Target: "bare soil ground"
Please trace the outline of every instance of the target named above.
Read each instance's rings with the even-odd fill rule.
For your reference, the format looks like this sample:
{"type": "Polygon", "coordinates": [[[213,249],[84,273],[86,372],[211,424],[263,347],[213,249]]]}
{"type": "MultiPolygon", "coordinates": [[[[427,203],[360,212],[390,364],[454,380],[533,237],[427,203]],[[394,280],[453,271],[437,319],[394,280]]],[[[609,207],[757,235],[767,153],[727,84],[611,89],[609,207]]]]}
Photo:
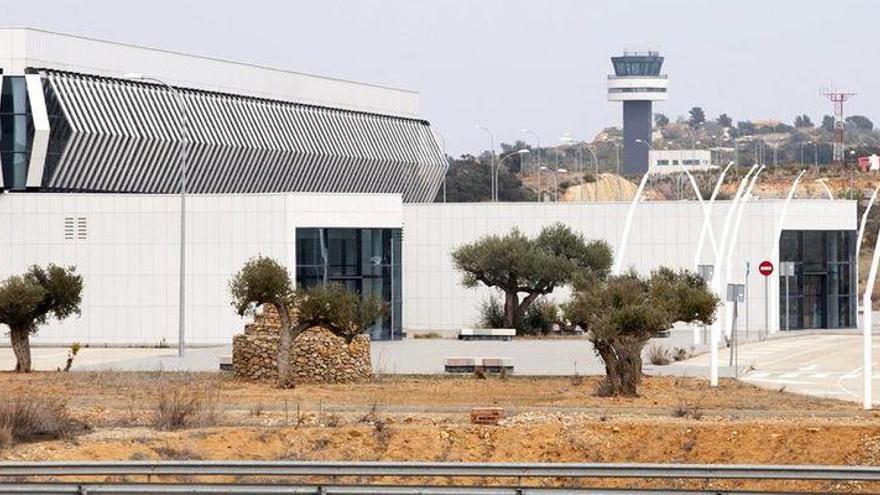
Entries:
{"type": "MultiPolygon", "coordinates": [[[[28,375],[0,374],[0,398],[47,395],[67,398],[73,416],[91,425],[93,431],[70,440],[25,443],[0,451],[0,459],[25,460],[225,459],[506,461],[565,462],[650,462],[880,465],[880,418],[861,412],[854,404],[765,390],[728,380],[712,390],[704,380],[648,376],[638,398],[612,399],[593,396],[599,378],[469,378],[403,377],[349,385],[303,385],[291,390],[279,390],[267,384],[246,383],[218,374],[102,373],[33,373],[28,375]],[[217,422],[210,426],[166,432],[156,431],[151,424],[159,394],[173,390],[188,390],[203,398],[205,407],[213,408],[217,422]],[[502,406],[508,415],[499,426],[472,426],[467,418],[471,406],[502,406]]],[[[880,490],[880,484],[776,483],[709,482],[677,483],[679,487],[779,489],[849,492],[868,489],[880,490]]],[[[649,481],[600,480],[606,486],[652,486],[649,481]]],[[[575,486],[580,482],[564,480],[567,485],[575,486]]],[[[546,484],[561,480],[538,480],[546,484]]]]}

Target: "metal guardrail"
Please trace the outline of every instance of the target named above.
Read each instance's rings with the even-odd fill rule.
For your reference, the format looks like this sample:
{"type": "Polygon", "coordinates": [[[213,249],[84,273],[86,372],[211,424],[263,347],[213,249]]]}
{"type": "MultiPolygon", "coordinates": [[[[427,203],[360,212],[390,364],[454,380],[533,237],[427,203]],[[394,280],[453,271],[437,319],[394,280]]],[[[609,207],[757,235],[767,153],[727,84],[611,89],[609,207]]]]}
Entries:
{"type": "Polygon", "coordinates": [[[293,482],[260,484],[255,480],[233,484],[195,482],[184,484],[160,480],[164,477],[182,476],[195,477],[233,476],[237,478],[252,477],[324,477],[337,484],[340,477],[353,477],[363,484],[363,478],[399,477],[408,478],[453,478],[512,479],[519,485],[523,479],[534,478],[584,479],[653,479],[873,481],[880,481],[880,466],[819,466],[570,463],[460,463],[438,462],[330,462],[266,461],[136,461],[104,462],[77,461],[59,462],[0,462],[0,493],[55,494],[98,494],[191,493],[338,495],[546,495],[564,493],[651,493],[704,494],[708,493],[765,494],[769,492],[710,490],[574,488],[552,488],[521,486],[476,486],[356,485],[313,485],[293,482]],[[102,481],[72,482],[71,477],[113,477],[128,476],[146,476],[147,483],[119,483],[117,479],[102,481]],[[25,482],[35,478],[41,481],[25,482]]]}
{"type": "MultiPolygon", "coordinates": [[[[63,484],[25,484],[7,485],[0,483],[0,493],[7,494],[50,495],[89,495],[93,494],[134,495],[152,494],[173,495],[177,494],[284,495],[549,495],[573,494],[582,495],[657,495],[664,494],[687,495],[725,494],[746,495],[767,495],[780,492],[711,490],[664,489],[599,488],[486,487],[464,486],[459,487],[354,485],[338,486],[284,486],[262,485],[201,484],[115,484],[93,485],[63,484]]],[[[798,495],[822,495],[822,494],[798,491],[798,495]]]]}
{"type": "Polygon", "coordinates": [[[880,466],[866,466],[760,465],[589,463],[462,463],[440,462],[322,462],[278,461],[107,461],[22,462],[0,462],[0,478],[13,476],[20,477],[47,476],[56,477],[116,475],[201,476],[299,476],[424,477],[541,478],[545,477],[592,478],[732,479],[769,480],[856,480],[873,481],[880,480],[880,466]]]}

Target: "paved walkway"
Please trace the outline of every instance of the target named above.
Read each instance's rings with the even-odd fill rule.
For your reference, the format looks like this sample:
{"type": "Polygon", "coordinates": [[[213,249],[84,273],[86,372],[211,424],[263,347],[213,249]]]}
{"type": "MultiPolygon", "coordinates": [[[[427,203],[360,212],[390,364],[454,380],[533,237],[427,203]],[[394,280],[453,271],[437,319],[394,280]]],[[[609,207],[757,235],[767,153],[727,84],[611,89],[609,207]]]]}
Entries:
{"type": "MultiPolygon", "coordinates": [[[[453,339],[408,339],[401,341],[372,343],[372,357],[375,372],[385,374],[444,374],[444,360],[448,357],[505,357],[514,359],[515,375],[595,375],[604,373],[604,367],[587,339],[573,337],[564,339],[535,339],[509,341],[461,341],[453,339]]],[[[219,371],[219,358],[231,355],[231,345],[206,348],[190,348],[183,359],[176,358],[177,348],[82,348],[76,358],[72,370],[77,371],[100,370],[139,371],[219,371]]],[[[68,352],[66,348],[37,348],[32,349],[34,369],[48,371],[64,366],[68,352]]],[[[695,376],[708,376],[708,368],[702,365],[671,367],[655,367],[646,362],[645,369],[647,373],[695,376]]],[[[654,339],[656,343],[670,350],[676,347],[691,349],[692,333],[688,330],[675,330],[669,338],[654,339]]],[[[11,348],[0,348],[0,369],[14,369],[15,361],[11,348]]],[[[728,371],[724,370],[721,375],[727,375],[728,371]]]]}
{"type": "MultiPolygon", "coordinates": [[[[739,365],[744,371],[741,377],[744,381],[766,388],[786,390],[792,392],[857,401],[861,401],[863,391],[862,336],[856,333],[843,334],[824,334],[800,335],[744,344],[740,348],[739,365]]],[[[880,336],[873,339],[874,366],[872,371],[874,380],[873,393],[876,403],[880,403],[880,336]]],[[[709,354],[703,354],[679,364],[685,366],[708,366],[709,354]]],[[[722,349],[720,355],[723,363],[729,360],[729,349],[722,349]]]]}

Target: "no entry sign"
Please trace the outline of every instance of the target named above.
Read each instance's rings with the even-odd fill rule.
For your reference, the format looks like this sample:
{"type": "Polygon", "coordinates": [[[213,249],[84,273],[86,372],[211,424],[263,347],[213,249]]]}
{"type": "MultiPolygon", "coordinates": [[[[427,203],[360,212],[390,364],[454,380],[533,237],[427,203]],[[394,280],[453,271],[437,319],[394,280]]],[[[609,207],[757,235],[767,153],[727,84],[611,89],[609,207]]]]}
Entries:
{"type": "Polygon", "coordinates": [[[774,267],[772,263],[767,260],[763,260],[759,265],[758,269],[760,274],[766,277],[768,277],[773,273],[774,267]]]}

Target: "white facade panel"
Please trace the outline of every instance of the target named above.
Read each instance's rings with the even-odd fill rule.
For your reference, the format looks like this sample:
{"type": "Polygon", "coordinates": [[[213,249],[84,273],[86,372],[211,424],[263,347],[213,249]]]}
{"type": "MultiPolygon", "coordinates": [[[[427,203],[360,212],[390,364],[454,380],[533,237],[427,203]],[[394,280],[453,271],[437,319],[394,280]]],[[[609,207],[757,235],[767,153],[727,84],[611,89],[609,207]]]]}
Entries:
{"type": "MultiPolygon", "coordinates": [[[[410,204],[404,206],[404,285],[406,289],[404,311],[407,331],[453,331],[478,324],[480,304],[493,294],[492,290],[482,287],[467,290],[460,285],[461,276],[452,266],[450,252],[456,247],[489,234],[504,234],[515,226],[528,235],[535,235],[545,226],[562,221],[590,239],[605,239],[617,253],[628,203],[573,204],[545,203],[480,203],[476,204],[410,204]]],[[[638,205],[623,265],[645,273],[660,265],[694,269],[694,258],[703,216],[700,206],[694,201],[679,202],[649,202],[638,205]]],[[[749,291],[749,324],[751,329],[763,328],[764,282],[757,272],[757,263],[770,258],[777,267],[779,261],[773,258],[774,236],[783,202],[772,200],[754,200],[746,205],[732,257],[730,283],[745,283],[746,262],[750,262],[749,291]]],[[[784,228],[795,230],[856,230],[855,202],[801,200],[790,204],[784,228]]],[[[778,278],[773,275],[770,279],[770,329],[778,327],[778,278]]],[[[724,201],[716,204],[712,214],[713,230],[720,241],[725,216],[731,203],[724,201]]],[[[708,237],[700,263],[714,264],[708,237]]],[[[565,300],[568,292],[562,288],[554,293],[554,299],[565,300]]],[[[740,329],[746,324],[741,315],[740,329]]]]}
{"type": "Polygon", "coordinates": [[[0,31],[0,65],[6,74],[22,74],[27,67],[48,68],[112,77],[122,77],[126,74],[134,72],[161,79],[172,85],[259,97],[416,118],[419,113],[418,93],[412,91],[288,71],[275,68],[227,61],[215,58],[190,55],[176,52],[22,27],[2,27],[0,31]]]}
{"type": "MultiPolygon", "coordinates": [[[[33,339],[34,344],[68,344],[75,341],[91,345],[176,345],[179,286],[179,198],[173,195],[157,195],[15,193],[0,195],[0,278],[21,273],[32,264],[74,265],[85,280],[82,316],[44,325],[33,339]],[[87,226],[85,238],[65,236],[65,220],[70,218],[87,226]]],[[[296,227],[378,227],[399,228],[402,224],[400,195],[290,194],[260,195],[197,195],[187,197],[187,343],[193,345],[228,344],[245,322],[231,307],[228,286],[229,278],[249,259],[257,255],[270,256],[286,264],[294,275],[296,227]]]]}

